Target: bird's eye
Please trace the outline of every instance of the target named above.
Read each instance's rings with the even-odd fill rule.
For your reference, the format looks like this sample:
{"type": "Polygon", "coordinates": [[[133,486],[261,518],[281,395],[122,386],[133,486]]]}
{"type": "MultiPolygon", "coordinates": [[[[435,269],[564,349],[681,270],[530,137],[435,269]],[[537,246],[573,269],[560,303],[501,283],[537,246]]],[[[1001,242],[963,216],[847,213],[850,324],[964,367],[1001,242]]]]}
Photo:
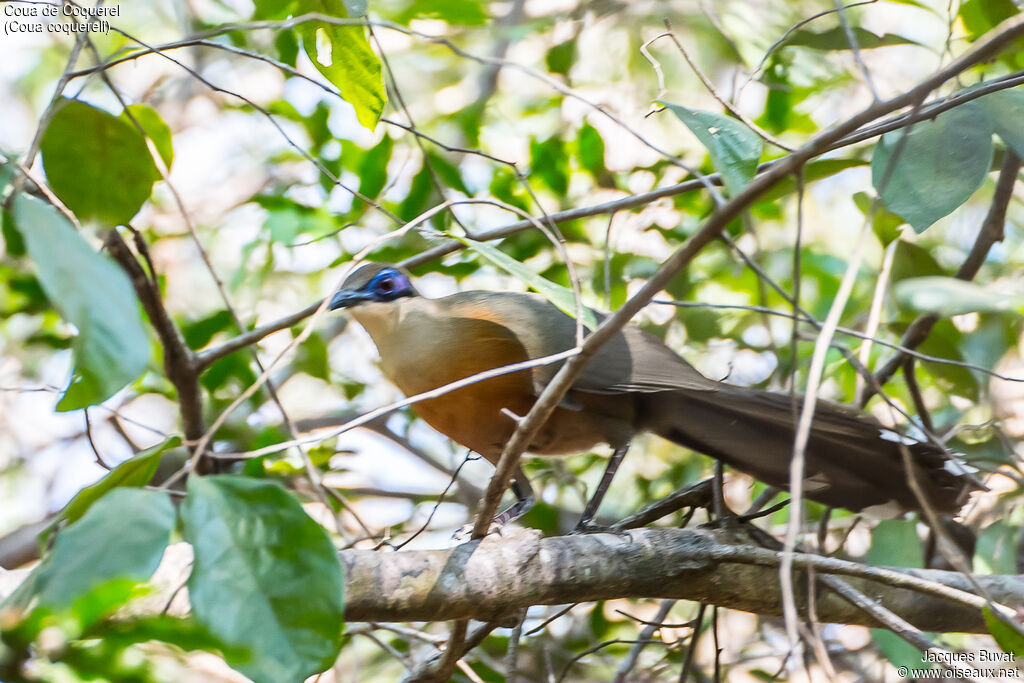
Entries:
{"type": "Polygon", "coordinates": [[[377,283],[377,290],[382,292],[387,293],[391,292],[394,288],[394,278],[384,278],[377,283]]]}

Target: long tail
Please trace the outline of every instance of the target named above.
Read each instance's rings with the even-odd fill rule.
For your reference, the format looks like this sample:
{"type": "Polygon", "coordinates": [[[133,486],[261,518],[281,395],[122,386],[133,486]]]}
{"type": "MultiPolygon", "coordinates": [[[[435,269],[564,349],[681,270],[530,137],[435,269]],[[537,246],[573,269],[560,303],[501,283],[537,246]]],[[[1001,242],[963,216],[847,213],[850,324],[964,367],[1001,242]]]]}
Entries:
{"type": "MultiPolygon", "coordinates": [[[[971,490],[982,486],[933,444],[914,442],[884,427],[869,415],[825,401],[818,401],[805,458],[804,496],[827,505],[889,516],[905,511],[920,510],[922,505],[909,483],[900,441],[908,448],[918,481],[932,510],[953,514],[961,508],[971,490]]],[[[648,394],[644,413],[651,419],[646,428],[662,437],[715,458],[766,483],[782,489],[789,489],[789,469],[794,442],[796,410],[789,396],[722,384],[712,391],[681,390],[648,394]]]]}

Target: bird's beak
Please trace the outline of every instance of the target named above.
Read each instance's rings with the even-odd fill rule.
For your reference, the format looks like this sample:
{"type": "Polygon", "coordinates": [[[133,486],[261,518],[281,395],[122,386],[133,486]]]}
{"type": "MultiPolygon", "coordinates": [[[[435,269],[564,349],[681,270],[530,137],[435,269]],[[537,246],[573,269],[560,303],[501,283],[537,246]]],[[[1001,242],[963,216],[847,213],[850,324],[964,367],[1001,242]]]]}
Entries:
{"type": "Polygon", "coordinates": [[[364,302],[372,300],[372,296],[368,293],[354,290],[349,290],[341,289],[332,298],[328,306],[329,310],[336,310],[342,308],[348,308],[364,302]]]}

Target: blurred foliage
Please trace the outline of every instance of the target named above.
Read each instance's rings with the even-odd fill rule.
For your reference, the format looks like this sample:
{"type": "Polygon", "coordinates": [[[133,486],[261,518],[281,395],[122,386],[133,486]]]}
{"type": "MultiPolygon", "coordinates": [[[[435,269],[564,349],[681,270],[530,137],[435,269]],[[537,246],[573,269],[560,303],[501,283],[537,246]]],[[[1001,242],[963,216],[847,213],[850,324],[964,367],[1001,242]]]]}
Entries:
{"type": "MultiPolygon", "coordinates": [[[[122,3],[124,33],[89,34],[102,61],[124,59],[96,74],[90,48],[68,67],[73,38],[29,44],[0,111],[24,125],[7,127],[0,159],[0,386],[42,388],[75,429],[0,422],[14,439],[0,446],[0,481],[12,489],[54,443],[63,469],[116,441],[123,456],[107,473],[94,466],[56,506],[39,565],[0,609],[0,680],[161,680],[142,652],[157,640],[169,651],[208,650],[257,681],[297,680],[341,661],[370,681],[400,678],[399,655],[422,661],[432,646],[397,633],[376,633],[390,650],[342,632],[343,596],[335,545],[400,542],[425,527],[439,492],[408,491],[359,471],[344,435],[309,445],[303,455],[273,447],[294,437],[276,404],[278,395],[292,420],[332,426],[395,398],[367,357],[361,334],[329,314],[308,335],[301,324],[256,346],[221,355],[198,374],[203,420],[209,426],[264,373],[277,389],[253,391],[212,435],[211,447],[225,453],[264,451],[231,465],[231,476],[191,477],[178,512],[167,493],[144,485],[166,481],[188,459],[165,348],[126,277],[101,246],[114,229],[130,242],[187,348],[206,352],[328,295],[355,257],[402,262],[453,236],[465,248],[416,267],[427,293],[463,288],[535,288],[574,316],[577,310],[562,252],[572,258],[585,304],[614,311],[705,221],[717,204],[700,179],[719,175],[727,199],[743,192],[757,172],[787,154],[723,109],[686,64],[690,59],[747,120],[794,148],[873,102],[866,76],[883,99],[899,94],[1021,10],[1009,0],[873,2],[845,10],[846,31],[829,2],[752,3],[490,2],[482,0],[257,0],[252,3],[122,3]],[[167,544],[181,535],[195,548],[191,619],[127,616],[119,611],[141,596],[167,544]],[[359,489],[350,502],[364,515],[405,494],[409,511],[384,514],[368,538],[338,498],[313,496],[308,470],[359,489]],[[686,189],[632,206],[549,223],[547,216],[681,183],[686,189]],[[488,242],[486,232],[522,220],[493,200],[535,217],[551,234],[528,228],[488,242]],[[330,533],[304,513],[301,502],[340,522],[330,533]],[[639,47],[664,32],[669,19],[687,58],[664,38],[639,47]],[[32,166],[31,179],[18,178],[20,162],[32,166]],[[52,93],[65,70],[69,87],[52,93]],[[400,228],[432,211],[414,230],[400,228]]],[[[769,189],[668,287],[637,320],[712,377],[779,390],[805,386],[815,327],[793,324],[791,295],[819,321],[832,307],[860,226],[871,229],[864,265],[841,318],[837,343],[856,353],[863,341],[845,330],[865,330],[879,282],[887,287],[867,365],[879,368],[920,313],[942,316],[920,351],[915,376],[939,436],[994,485],[966,519],[979,536],[973,565],[978,572],[1020,573],[1022,394],[990,373],[1021,376],[1022,203],[1009,203],[1006,231],[972,284],[951,277],[970,252],[1006,153],[1024,154],[1024,89],[1006,89],[967,101],[973,90],[1024,68],[1024,42],[932,92],[917,123],[832,150],[769,189]]],[[[646,602],[609,601],[579,606],[547,625],[557,608],[531,610],[520,646],[520,672],[611,679],[642,625],[630,615],[654,615],[646,602]]],[[[644,438],[633,447],[602,512],[618,518],[709,473],[707,458],[644,438]]],[[[604,464],[599,454],[524,462],[541,500],[522,522],[552,535],[570,528],[604,464]]],[[[914,519],[854,530],[870,564],[921,566],[923,542],[914,519]]],[[[676,679],[694,639],[711,638],[710,610],[699,624],[664,629],[635,665],[649,679],[676,679]]],[[[782,663],[778,624],[765,620],[728,646],[729,668],[770,679],[765,647],[782,663]]],[[[430,439],[407,411],[379,430],[412,449],[444,473],[460,451],[430,439]]],[[[876,645],[843,661],[863,679],[878,660],[920,666],[920,656],[888,632],[876,632],[876,645]]],[[[482,680],[501,681],[509,634],[499,629],[465,660],[482,680]]],[[[860,385],[851,364],[835,349],[828,357],[826,397],[852,403],[860,385]]],[[[809,521],[828,520],[827,541],[838,547],[855,516],[808,505],[809,521]]],[[[745,510],[765,487],[736,475],[727,491],[730,506],[745,510]]],[[[900,375],[883,386],[895,404],[913,415],[920,406],[900,375]]],[[[33,392],[3,391],[0,414],[23,415],[33,392]]],[[[1020,635],[992,616],[991,633],[1008,652],[1020,650],[1020,635]]],[[[424,543],[445,544],[454,523],[443,513],[424,543]]],[[[678,604],[666,621],[691,621],[697,606],[678,604]]],[[[783,508],[762,520],[774,532],[789,520],[783,508]]],[[[901,427],[920,438],[924,423],[917,417],[901,427]]],[[[696,665],[709,678],[715,662],[699,654],[696,665]]],[[[891,415],[877,397],[868,409],[891,415]]]]}

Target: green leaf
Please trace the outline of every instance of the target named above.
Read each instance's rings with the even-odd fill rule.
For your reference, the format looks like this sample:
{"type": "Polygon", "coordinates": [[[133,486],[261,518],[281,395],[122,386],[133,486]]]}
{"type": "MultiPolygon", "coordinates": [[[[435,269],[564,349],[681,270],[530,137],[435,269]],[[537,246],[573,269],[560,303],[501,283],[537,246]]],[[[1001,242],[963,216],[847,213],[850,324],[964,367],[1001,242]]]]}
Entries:
{"type": "Polygon", "coordinates": [[[396,19],[398,23],[407,24],[414,18],[429,18],[440,19],[449,24],[468,26],[482,26],[488,21],[488,15],[482,0],[447,0],[440,2],[433,0],[414,0],[406,10],[400,13],[396,19]]]}
{"type": "MultiPolygon", "coordinates": [[[[490,244],[456,236],[451,236],[496,266],[523,281],[568,315],[576,319],[577,314],[576,301],[573,291],[544,278],[527,268],[522,264],[490,244]]],[[[582,305],[583,325],[590,330],[594,330],[598,323],[593,311],[582,305]]]]}
{"type": "Polygon", "coordinates": [[[79,101],[64,99],[44,132],[40,147],[47,180],[57,196],[81,220],[96,220],[112,226],[127,223],[135,215],[151,193],[154,182],[160,178],[142,134],[128,121],[79,101]]]}
{"type": "MultiPolygon", "coordinates": [[[[977,401],[979,394],[979,381],[975,373],[963,366],[925,361],[922,366],[935,378],[936,387],[947,394],[955,394],[977,401]]],[[[943,319],[936,323],[927,339],[918,347],[922,353],[939,358],[963,362],[963,335],[949,320],[943,319]]]]}
{"type": "Polygon", "coordinates": [[[1003,621],[994,614],[990,607],[986,605],[983,609],[983,614],[986,625],[990,633],[1004,652],[1013,653],[1017,658],[1024,657],[1024,638],[1019,631],[1003,621]]]}
{"type": "Polygon", "coordinates": [[[294,10],[295,0],[254,0],[254,19],[284,19],[294,10]]]}
{"type": "Polygon", "coordinates": [[[853,199],[857,207],[865,217],[872,219],[872,230],[883,246],[887,246],[900,237],[900,229],[906,222],[902,217],[890,211],[876,198],[870,196],[865,192],[858,192],[853,195],[853,199]]]}
{"type": "Polygon", "coordinates": [[[274,41],[274,45],[277,51],[279,61],[293,67],[297,66],[296,65],[299,47],[299,41],[295,30],[291,29],[281,29],[276,32],[274,41]]]}
{"type": "MultiPolygon", "coordinates": [[[[386,96],[382,79],[380,62],[370,46],[363,26],[342,26],[312,21],[301,24],[298,28],[306,54],[320,73],[339,89],[342,98],[354,107],[358,121],[370,131],[375,128],[386,101],[386,96]],[[317,40],[322,36],[324,41],[322,46],[317,40]]],[[[299,0],[296,14],[318,13],[339,17],[349,16],[341,0],[299,0]]]]}
{"type": "MultiPolygon", "coordinates": [[[[144,593],[134,580],[122,577],[99,582],[80,595],[75,596],[70,605],[32,604],[40,588],[40,576],[48,565],[44,559],[2,604],[0,608],[24,615],[17,629],[32,639],[36,638],[40,630],[54,621],[53,617],[59,614],[63,632],[78,633],[113,613],[132,599],[144,593]]],[[[3,635],[0,631],[0,642],[3,635]]]]}
{"type": "Polygon", "coordinates": [[[7,187],[10,183],[15,165],[12,159],[5,162],[0,162],[0,197],[4,196],[7,187]]]}
{"type": "Polygon", "coordinates": [[[865,556],[865,563],[873,565],[914,568],[922,568],[924,559],[921,541],[916,531],[916,522],[904,520],[882,520],[871,531],[871,544],[865,556]]]}
{"type": "MultiPolygon", "coordinates": [[[[967,0],[959,5],[958,15],[967,33],[966,37],[968,41],[973,41],[982,37],[1005,20],[1018,14],[1021,10],[1013,0],[967,0]]],[[[1024,67],[1024,39],[1018,38],[1005,46],[997,58],[1014,71],[1024,67]]]]}
{"type": "MultiPolygon", "coordinates": [[[[16,227],[12,216],[10,212],[6,210],[0,210],[0,232],[3,238],[3,245],[8,255],[16,257],[25,255],[25,249],[24,242],[16,227]]],[[[0,193],[2,193],[2,187],[0,187],[0,193]]]]}
{"type": "Polygon", "coordinates": [[[175,436],[140,452],[111,470],[108,474],[95,483],[82,489],[69,501],[57,519],[73,522],[82,517],[93,504],[113,489],[120,487],[140,487],[150,483],[162,456],[167,450],[177,447],[181,444],[181,438],[175,436]]]}
{"type": "Polygon", "coordinates": [[[993,292],[980,285],[955,278],[938,276],[906,279],[896,284],[894,288],[895,298],[900,305],[914,311],[936,313],[943,317],[951,316],[974,312],[1003,312],[1024,309],[1024,298],[1010,296],[993,292]]]}
{"type": "MultiPolygon", "coordinates": [[[[144,594],[145,590],[140,590],[137,580],[129,578],[121,577],[98,583],[83,594],[76,597],[68,610],[62,610],[70,613],[82,628],[87,628],[111,614],[134,598],[144,594]]],[[[41,609],[50,609],[44,605],[41,609]]]]}
{"type": "Polygon", "coordinates": [[[167,169],[171,168],[174,156],[171,130],[154,109],[146,105],[139,104],[135,105],[129,105],[120,117],[134,129],[135,124],[131,122],[131,117],[142,129],[145,135],[153,144],[167,169]]]}
{"type": "Polygon", "coordinates": [[[87,631],[83,636],[102,640],[105,644],[122,648],[151,641],[158,641],[172,645],[184,651],[204,650],[209,651],[220,651],[235,657],[244,657],[248,655],[248,650],[227,647],[218,639],[192,618],[179,618],[166,615],[154,615],[131,620],[108,620],[87,631]]]}
{"type": "Polygon", "coordinates": [[[524,211],[529,211],[530,202],[529,196],[524,190],[518,176],[506,166],[499,166],[493,174],[489,187],[490,193],[499,200],[517,207],[524,211]]]}
{"type": "Polygon", "coordinates": [[[761,139],[744,124],[732,118],[716,113],[692,109],[664,102],[658,102],[668,108],[683,122],[708,150],[712,163],[721,176],[729,194],[734,196],[754,177],[763,147],[761,139]]]}
{"type": "Polygon", "coordinates": [[[980,98],[976,102],[986,110],[992,123],[994,131],[1017,156],[1024,158],[1024,128],[1021,124],[1024,119],[1024,90],[1017,88],[997,92],[980,98]]]}
{"type": "MultiPolygon", "coordinates": [[[[805,164],[803,181],[806,187],[811,182],[829,177],[848,169],[867,165],[867,162],[860,159],[821,159],[805,164]]],[[[771,202],[782,197],[795,193],[797,188],[796,180],[792,176],[788,176],[775,184],[771,188],[760,196],[758,202],[771,202]]]]}
{"type": "Polygon", "coordinates": [[[217,360],[208,367],[200,377],[200,383],[209,391],[213,393],[222,388],[229,380],[234,379],[239,390],[256,381],[257,377],[251,366],[251,355],[242,349],[217,360]]]}
{"type": "Polygon", "coordinates": [[[175,523],[174,508],[166,492],[131,488],[119,488],[110,492],[87,510],[81,518],[58,533],[53,550],[40,567],[37,587],[40,604],[56,608],[66,607],[101,584],[114,579],[125,579],[136,583],[148,580],[159,564],[175,523]]]}
{"type": "Polygon", "coordinates": [[[813,120],[806,112],[807,107],[801,106],[809,96],[819,91],[819,88],[809,88],[802,74],[802,70],[794,66],[794,53],[780,50],[773,53],[766,64],[760,79],[768,89],[763,114],[755,120],[760,126],[774,133],[792,132],[805,133],[812,133],[817,130],[817,126],[813,120]]]}
{"type": "Polygon", "coordinates": [[[349,17],[362,17],[366,15],[367,9],[367,0],[343,0],[343,3],[347,12],[349,17]]]}
{"type": "MultiPolygon", "coordinates": [[[[983,367],[995,367],[1010,349],[1016,347],[1019,333],[1020,318],[1015,315],[997,314],[983,315],[979,317],[977,328],[964,335],[961,349],[966,360],[971,363],[983,367]]],[[[972,439],[988,432],[964,432],[962,436],[972,439]]]]}
{"type": "Polygon", "coordinates": [[[980,37],[1006,19],[1017,14],[1020,10],[1012,0],[967,0],[959,5],[958,15],[970,35],[972,40],[980,37]]]}
{"type": "Polygon", "coordinates": [[[424,164],[412,179],[409,192],[396,209],[396,213],[403,221],[408,222],[420,215],[426,208],[434,187],[433,180],[428,165],[424,164]]]}
{"type": "MultiPolygon", "coordinates": [[[[923,661],[921,653],[918,649],[896,634],[886,629],[870,628],[872,638],[878,646],[887,662],[894,667],[905,667],[917,670],[930,669],[938,669],[936,664],[923,661]]],[[[929,638],[935,637],[933,633],[925,631],[924,635],[929,638]]]]}
{"type": "Polygon", "coordinates": [[[13,212],[15,222],[37,271],[38,277],[48,298],[65,320],[76,326],[78,333],[74,341],[74,375],[57,408],[62,411],[77,409],[101,402],[133,380],[144,370],[150,357],[150,343],[139,314],[138,302],[127,276],[106,257],[95,253],[57,210],[40,200],[21,193],[14,199],[13,212]]]}
{"type": "Polygon", "coordinates": [[[545,60],[546,66],[549,72],[566,75],[572,66],[576,55],[576,48],[578,35],[574,35],[573,37],[550,48],[545,55],[545,60]]]}
{"type": "Polygon", "coordinates": [[[872,180],[876,189],[888,208],[903,217],[919,233],[963,204],[983,183],[989,171],[993,154],[992,125],[983,108],[972,101],[936,116],[934,120],[919,122],[908,132],[899,130],[884,135],[876,147],[872,160],[872,180]]]}
{"type": "Polygon", "coordinates": [[[329,382],[329,364],[327,346],[320,334],[314,332],[301,344],[296,348],[296,355],[293,365],[295,370],[329,382]]]}
{"type": "Polygon", "coordinates": [[[1021,533],[1021,528],[1019,524],[1009,524],[1004,520],[998,520],[987,526],[979,535],[975,549],[973,561],[973,568],[976,573],[987,574],[1017,574],[1017,548],[1021,533]]]}
{"type": "Polygon", "coordinates": [[[321,153],[324,145],[334,137],[329,124],[331,112],[329,104],[325,101],[319,101],[309,115],[302,115],[295,111],[296,118],[292,118],[304,126],[310,138],[312,148],[317,154],[321,153]]]}
{"type": "Polygon", "coordinates": [[[329,211],[323,206],[313,207],[305,206],[285,197],[259,197],[255,202],[267,209],[267,217],[263,225],[269,234],[270,240],[291,247],[300,235],[307,235],[317,237],[333,233],[337,230],[337,224],[329,211]]]}
{"type": "Polygon", "coordinates": [[[927,250],[915,244],[905,241],[900,241],[897,245],[892,268],[892,281],[896,282],[909,278],[928,276],[942,276],[946,274],[941,266],[927,250]]]}
{"type": "Polygon", "coordinates": [[[585,121],[580,130],[578,138],[578,155],[581,166],[603,187],[614,187],[614,180],[605,165],[605,144],[598,130],[585,121]]]}
{"type": "Polygon", "coordinates": [[[529,146],[531,175],[538,177],[552,192],[563,198],[568,192],[568,162],[564,143],[557,136],[541,141],[531,137],[529,146]]]}
{"type": "Polygon", "coordinates": [[[466,185],[461,175],[458,167],[439,154],[428,152],[426,158],[445,186],[459,191],[468,196],[472,196],[472,193],[466,185]]]}
{"type": "Polygon", "coordinates": [[[235,326],[230,311],[221,309],[198,320],[189,322],[181,325],[182,335],[188,347],[194,350],[202,349],[209,343],[215,335],[235,326]]]}
{"type": "Polygon", "coordinates": [[[299,681],[332,665],[339,651],[344,616],[342,570],[334,547],[324,529],[307,516],[295,498],[272,482],[234,476],[190,477],[187,496],[181,508],[185,537],[194,547],[195,559],[188,585],[194,615],[211,633],[229,645],[251,649],[251,657],[228,658],[228,663],[257,682],[299,681]]]}
{"type": "Polygon", "coordinates": [[[388,163],[392,155],[393,145],[393,140],[389,135],[385,134],[379,143],[367,151],[360,161],[358,168],[358,173],[360,180],[359,192],[363,195],[372,199],[376,198],[387,184],[388,174],[388,163]]]}
{"type": "MultiPolygon", "coordinates": [[[[846,50],[852,49],[846,32],[840,25],[820,32],[806,30],[799,30],[792,33],[782,46],[798,46],[823,51],[846,50]]],[[[922,45],[921,43],[899,35],[888,33],[880,36],[862,27],[851,27],[858,49],[869,49],[894,45],[922,45]]]]}

